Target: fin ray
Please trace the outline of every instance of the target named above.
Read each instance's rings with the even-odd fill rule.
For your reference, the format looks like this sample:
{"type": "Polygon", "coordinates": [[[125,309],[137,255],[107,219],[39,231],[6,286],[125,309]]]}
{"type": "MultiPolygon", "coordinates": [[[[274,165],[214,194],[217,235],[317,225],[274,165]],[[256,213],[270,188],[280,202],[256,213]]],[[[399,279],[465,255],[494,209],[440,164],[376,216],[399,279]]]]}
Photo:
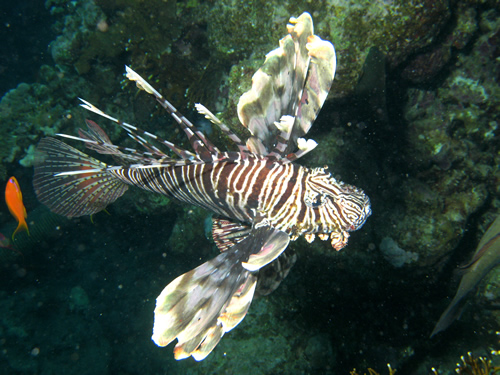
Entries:
{"type": "MultiPolygon", "coordinates": [[[[246,314],[253,298],[257,280],[257,273],[243,267],[243,263],[248,261],[252,254],[266,253],[273,243],[277,248],[284,243],[282,235],[289,239],[287,234],[267,226],[254,227],[248,236],[213,259],[180,276],[166,286],[157,299],[152,340],[159,346],[166,346],[177,337],[178,342],[174,350],[176,359],[183,359],[191,355],[197,360],[203,359],[211,352],[225,332],[229,331],[241,322],[246,314]]],[[[259,265],[264,266],[264,256],[258,256],[259,265]]],[[[254,271],[258,269],[255,262],[250,261],[254,271]]]]}
{"type": "Polygon", "coordinates": [[[37,148],[37,152],[33,184],[37,198],[53,212],[68,217],[74,217],[93,214],[100,211],[120,197],[129,188],[126,184],[106,171],[107,165],[54,138],[49,137],[41,140],[37,148]]]}
{"type": "Polygon", "coordinates": [[[197,128],[184,116],[167,100],[145,80],[128,66],[126,66],[126,75],[129,80],[136,82],[138,88],[145,91],[149,94],[153,95],[162,107],[164,107],[185,133],[197,155],[204,160],[211,161],[211,156],[217,154],[221,153],[214,144],[207,139],[203,133],[197,128]]]}
{"type": "MultiPolygon", "coordinates": [[[[317,116],[326,98],[333,80],[336,66],[335,50],[332,44],[313,34],[313,27],[312,18],[308,13],[304,13],[298,18],[291,18],[288,27],[289,35],[280,40],[280,47],[267,54],[265,62],[252,78],[252,88],[241,96],[237,109],[240,121],[253,135],[247,142],[247,147],[253,152],[266,156],[270,151],[279,158],[293,151],[298,138],[306,134],[317,116]],[[293,124],[284,131],[280,129],[280,120],[284,118],[293,118],[293,124]]],[[[292,162],[306,153],[301,150],[287,159],[292,162]]]]}
{"type": "Polygon", "coordinates": [[[249,225],[241,224],[225,219],[214,217],[212,219],[212,236],[215,243],[219,250],[223,252],[240,242],[246,237],[250,234],[251,228],[249,225]]]}

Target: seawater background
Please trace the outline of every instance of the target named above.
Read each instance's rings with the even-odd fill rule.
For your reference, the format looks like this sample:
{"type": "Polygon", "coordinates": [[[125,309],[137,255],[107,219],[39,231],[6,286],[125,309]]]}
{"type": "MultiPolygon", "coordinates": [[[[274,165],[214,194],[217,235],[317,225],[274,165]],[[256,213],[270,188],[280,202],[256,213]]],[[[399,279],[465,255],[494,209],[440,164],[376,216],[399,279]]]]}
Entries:
{"type": "MultiPolygon", "coordinates": [[[[498,212],[498,139],[495,120],[498,98],[498,4],[460,1],[451,8],[444,6],[431,17],[422,10],[440,6],[423,1],[413,7],[419,23],[435,19],[437,32],[415,27],[407,38],[414,51],[398,61],[390,56],[405,48],[392,49],[382,61],[365,65],[365,72],[385,79],[370,81],[363,93],[348,72],[362,69],[367,50],[351,56],[343,42],[356,40],[346,16],[343,37],[333,41],[339,54],[338,86],[332,86],[332,98],[325,105],[310,135],[321,145],[301,162],[309,166],[328,164],[334,175],[365,190],[372,200],[373,214],[363,228],[352,234],[348,247],[339,253],[317,240],[311,246],[301,239],[291,245],[300,255],[297,263],[279,289],[271,295],[254,301],[244,322],[224,337],[211,355],[201,363],[173,360],[172,347],[158,349],[150,339],[156,295],[173,279],[217,254],[204,226],[209,213],[138,191],[130,191],[106,211],[92,217],[68,220],[52,214],[38,203],[32,190],[31,145],[52,132],[74,133],[88,115],[78,108],[76,95],[166,138],[185,145],[183,136],[150,99],[122,81],[124,63],[142,72],[188,117],[199,120],[192,112],[192,102],[202,101],[210,109],[224,110],[246,89],[240,86],[262,62],[263,54],[276,47],[289,15],[312,11],[319,35],[333,31],[330,19],[341,16],[312,5],[286,3],[266,17],[256,17],[254,29],[243,23],[261,4],[236,3],[231,7],[224,2],[170,2],[62,1],[2,3],[1,92],[6,93],[0,105],[0,129],[3,178],[15,175],[22,186],[31,234],[20,233],[14,243],[19,252],[0,247],[0,374],[192,374],[297,373],[347,374],[355,367],[361,374],[372,368],[385,375],[388,362],[402,374],[428,374],[433,365],[443,374],[452,373],[462,354],[485,355],[499,344],[494,332],[498,329],[498,273],[489,275],[459,321],[433,340],[427,337],[457,287],[456,265],[468,261],[481,235],[498,212]],[[408,256],[404,265],[396,267],[394,248],[380,246],[384,237],[391,237],[408,256]],[[434,37],[420,42],[426,32],[434,37]]],[[[397,2],[372,2],[378,9],[361,2],[330,2],[353,19],[359,9],[377,22],[396,10],[397,2]]],[[[16,225],[2,201],[0,216],[0,232],[9,237],[16,225]]],[[[116,143],[127,142],[122,132],[104,121],[99,121],[116,143]]],[[[214,141],[224,146],[225,140],[212,128],[214,141]]]]}

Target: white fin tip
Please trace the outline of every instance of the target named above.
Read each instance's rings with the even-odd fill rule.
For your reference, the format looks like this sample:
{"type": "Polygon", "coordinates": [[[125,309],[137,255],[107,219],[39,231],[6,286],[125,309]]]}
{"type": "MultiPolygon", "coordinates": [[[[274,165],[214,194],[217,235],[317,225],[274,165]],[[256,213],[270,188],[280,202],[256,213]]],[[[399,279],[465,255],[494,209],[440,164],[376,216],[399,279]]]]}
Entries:
{"type": "Polygon", "coordinates": [[[311,139],[307,140],[306,140],[303,138],[298,138],[297,140],[297,144],[298,148],[302,151],[310,151],[313,149],[317,146],[317,142],[311,139]]]}
{"type": "Polygon", "coordinates": [[[138,88],[143,90],[150,94],[154,95],[159,98],[163,97],[145,80],[137,73],[128,66],[125,66],[126,70],[126,76],[129,80],[134,81],[135,81],[138,88]]]}

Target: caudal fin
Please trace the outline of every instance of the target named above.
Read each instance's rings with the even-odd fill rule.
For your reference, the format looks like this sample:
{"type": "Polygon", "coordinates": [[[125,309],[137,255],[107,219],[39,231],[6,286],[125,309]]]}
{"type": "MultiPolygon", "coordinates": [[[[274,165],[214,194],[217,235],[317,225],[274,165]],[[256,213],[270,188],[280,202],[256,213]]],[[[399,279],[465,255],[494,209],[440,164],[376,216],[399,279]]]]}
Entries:
{"type": "Polygon", "coordinates": [[[110,173],[106,164],[83,153],[59,140],[49,137],[41,140],[37,148],[33,183],[36,195],[41,203],[45,205],[53,212],[68,217],[74,217],[95,214],[120,197],[127,190],[128,186],[110,173]]]}
{"type": "Polygon", "coordinates": [[[285,233],[266,226],[253,230],[245,239],[223,252],[213,259],[178,277],[165,288],[157,299],[152,340],[159,346],[166,346],[176,338],[179,339],[173,352],[177,360],[191,356],[198,361],[203,360],[214,348],[224,334],[232,329],[243,320],[252,301],[257,280],[258,270],[253,267],[257,258],[260,267],[265,266],[263,259],[271,262],[284,251],[288,244],[289,236],[285,233]],[[253,265],[250,271],[248,265],[253,265]]]}

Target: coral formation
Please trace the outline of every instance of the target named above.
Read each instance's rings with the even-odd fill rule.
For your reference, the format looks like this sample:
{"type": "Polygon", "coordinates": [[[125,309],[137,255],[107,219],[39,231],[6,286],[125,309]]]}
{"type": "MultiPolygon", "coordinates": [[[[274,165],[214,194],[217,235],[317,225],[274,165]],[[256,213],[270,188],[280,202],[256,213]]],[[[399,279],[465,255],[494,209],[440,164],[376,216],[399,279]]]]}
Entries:
{"type": "MultiPolygon", "coordinates": [[[[52,29],[59,35],[49,46],[54,62],[41,67],[35,83],[21,83],[0,101],[0,177],[23,173],[28,181],[34,146],[41,137],[59,132],[73,134],[84,124],[82,112],[77,106],[79,96],[99,104],[112,115],[156,132],[162,137],[183,145],[173,127],[146,97],[129,95],[138,91],[133,85],[118,86],[126,63],[150,79],[187,117],[193,118],[185,108],[197,101],[221,113],[230,126],[238,122],[234,106],[274,41],[283,34],[283,22],[306,9],[313,14],[317,33],[334,42],[340,63],[330,99],[320,115],[313,139],[320,141],[317,151],[303,159],[310,166],[329,165],[334,176],[365,187],[373,202],[375,222],[367,223],[364,233],[354,235],[348,252],[333,253],[328,245],[316,240],[306,253],[300,240],[292,245],[299,254],[298,268],[270,298],[257,300],[242,329],[227,337],[213,357],[197,367],[190,363],[180,365],[157,352],[150,340],[152,297],[175,275],[190,268],[187,255],[199,254],[199,260],[212,256],[213,245],[205,239],[205,211],[172,205],[167,198],[130,191],[120,203],[90,220],[80,218],[72,231],[48,220],[48,214],[27,213],[30,221],[45,222],[43,232],[58,233],[58,242],[49,237],[22,245],[26,265],[17,257],[2,256],[0,334],[0,366],[12,373],[105,373],[109,370],[125,373],[241,373],[250,369],[266,373],[338,373],[354,368],[383,368],[388,360],[403,373],[428,374],[432,364],[443,363],[439,372],[454,371],[458,353],[488,347],[490,327],[498,325],[499,269],[493,270],[480,285],[478,294],[455,327],[430,341],[428,335],[457,285],[451,281],[452,269],[470,254],[489,220],[500,208],[498,129],[500,68],[498,64],[500,32],[498,3],[490,0],[431,1],[353,1],[345,0],[277,2],[214,1],[48,0],[45,4],[55,21],[52,29]],[[384,123],[356,116],[366,108],[353,106],[352,97],[369,50],[374,45],[386,56],[388,115],[384,123]],[[413,262],[400,268],[393,267],[376,248],[386,236],[394,240],[385,247],[413,262]],[[72,305],[69,286],[79,285],[93,304],[72,305]],[[105,308],[111,301],[119,312],[113,315],[105,308]]],[[[108,123],[103,125],[113,141],[122,143],[126,136],[108,123]]],[[[0,212],[1,233],[9,234],[9,215],[0,212]]],[[[222,149],[226,142],[214,128],[212,137],[222,149]]],[[[462,370],[472,367],[473,360],[465,355],[462,370]]]]}
{"type": "MultiPolygon", "coordinates": [[[[495,366],[492,362],[492,360],[487,357],[480,356],[478,357],[474,356],[471,352],[467,352],[467,356],[461,356],[460,361],[457,365],[455,372],[460,375],[494,375],[500,373],[500,366],[495,366]]],[[[433,374],[438,375],[441,373],[433,367],[432,370],[433,374]]]]}
{"type": "Polygon", "coordinates": [[[384,237],[380,243],[379,247],[382,252],[385,259],[395,267],[401,267],[405,264],[409,264],[418,261],[418,254],[413,252],[409,252],[401,249],[393,239],[389,237],[384,237]]]}
{"type": "Polygon", "coordinates": [[[405,249],[420,253],[420,264],[432,264],[442,255],[453,250],[464,232],[468,217],[485,203],[489,194],[498,194],[498,151],[495,134],[498,125],[495,114],[499,107],[500,89],[496,80],[499,68],[495,61],[498,46],[494,40],[500,31],[500,23],[487,22],[497,13],[491,10],[481,13],[484,34],[475,41],[469,53],[457,56],[459,63],[436,91],[415,88],[408,91],[409,99],[404,113],[408,122],[408,154],[405,159],[413,166],[415,178],[408,178],[404,186],[407,215],[396,223],[397,242],[405,249]]]}
{"type": "MultiPolygon", "coordinates": [[[[75,116],[79,119],[79,115],[74,115],[74,103],[76,99],[76,91],[80,90],[84,93],[89,91],[88,84],[82,80],[65,74],[52,67],[45,65],[39,71],[40,83],[28,84],[22,83],[16,88],[6,93],[0,102],[0,120],[2,124],[1,131],[2,147],[0,147],[0,158],[3,163],[11,163],[21,157],[26,158],[27,153],[34,151],[29,147],[35,144],[41,136],[53,135],[67,126],[71,119],[75,116]],[[67,91],[67,87],[72,88],[67,91]]],[[[24,160],[25,166],[32,166],[29,158],[24,160]]],[[[5,176],[5,171],[0,170],[0,175],[5,176]]]]}
{"type": "MultiPolygon", "coordinates": [[[[389,363],[388,366],[388,374],[390,375],[394,375],[396,372],[396,370],[391,367],[389,363]]],[[[371,368],[368,368],[368,374],[371,375],[379,375],[381,374],[371,368]]],[[[349,373],[352,375],[359,375],[355,368],[349,373]]],[[[366,373],[363,374],[366,375],[366,373]]]]}
{"type": "Polygon", "coordinates": [[[263,59],[263,52],[267,51],[267,44],[278,34],[275,26],[290,14],[299,14],[301,9],[308,9],[314,17],[316,30],[335,45],[338,57],[336,76],[330,96],[337,98],[343,98],[352,94],[362,74],[363,63],[371,47],[375,47],[387,56],[388,65],[393,69],[399,66],[410,55],[432,43],[451,16],[446,1],[421,1],[417,2],[399,1],[367,1],[331,0],[323,3],[299,2],[281,3],[268,12],[272,16],[267,18],[255,17],[262,10],[271,6],[264,1],[261,8],[254,2],[244,6],[233,6],[234,1],[219,1],[214,8],[210,24],[218,27],[209,28],[209,40],[217,41],[218,50],[231,56],[237,52],[252,51],[251,55],[247,53],[243,55],[244,59],[232,67],[229,83],[229,101],[228,112],[223,117],[229,125],[234,124],[233,109],[236,105],[237,98],[245,91],[256,68],[263,59]],[[259,47],[246,48],[248,42],[241,40],[258,32],[262,43],[259,47]],[[262,35],[261,30],[268,34],[262,35]],[[238,32],[233,31],[237,27],[238,32]]]}
{"type": "Polygon", "coordinates": [[[460,375],[494,375],[500,373],[500,366],[494,366],[491,360],[485,357],[474,357],[471,352],[467,352],[467,357],[463,356],[461,358],[461,363],[457,364],[456,373],[460,375]]]}

